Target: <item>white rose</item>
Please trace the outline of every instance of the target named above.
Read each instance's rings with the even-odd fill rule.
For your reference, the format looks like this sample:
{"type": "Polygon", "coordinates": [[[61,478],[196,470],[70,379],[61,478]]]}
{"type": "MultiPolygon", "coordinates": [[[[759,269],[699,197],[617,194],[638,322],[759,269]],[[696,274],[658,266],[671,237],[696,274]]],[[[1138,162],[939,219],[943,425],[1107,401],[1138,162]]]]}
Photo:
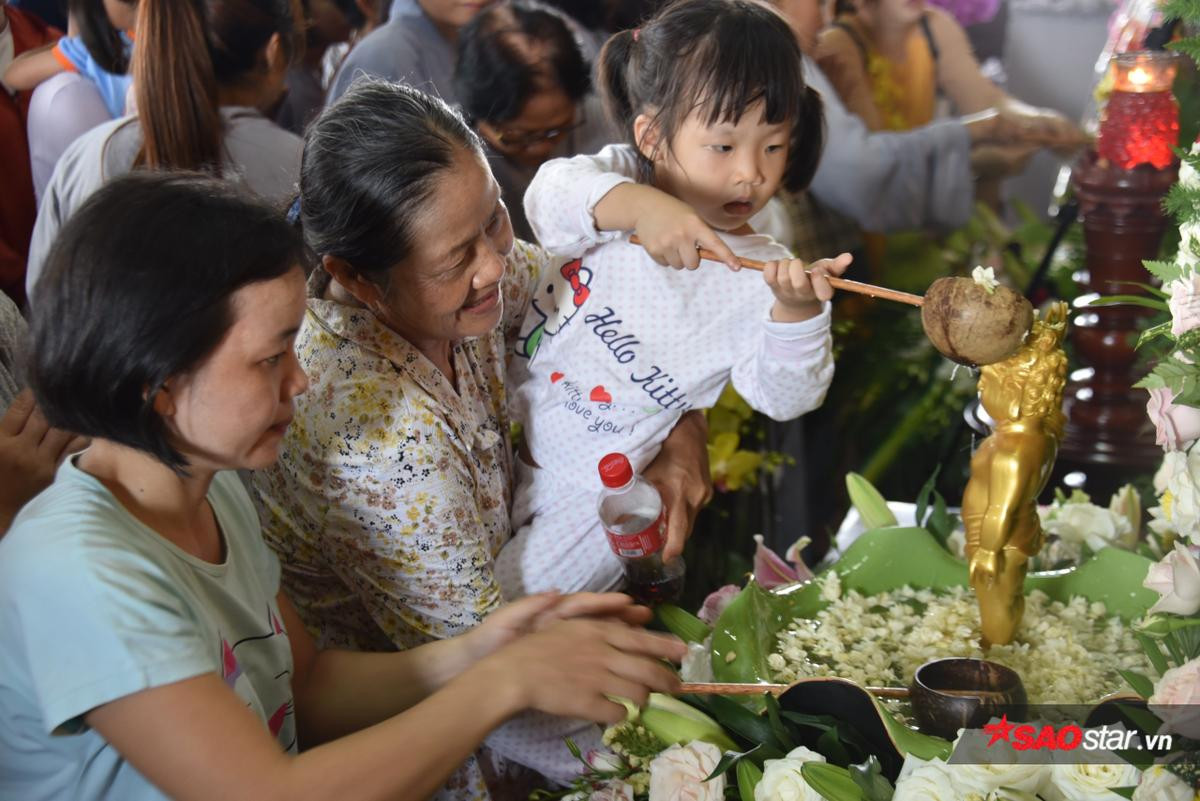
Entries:
{"type": "Polygon", "coordinates": [[[1041,797],[1033,793],[1005,787],[994,791],[987,795],[985,801],[1042,801],[1041,797]]]}
{"type": "Polygon", "coordinates": [[[1189,548],[1176,541],[1174,550],[1169,553],[1159,562],[1151,566],[1143,582],[1143,586],[1158,593],[1161,598],[1149,609],[1150,613],[1167,612],[1187,616],[1200,612],[1200,565],[1189,548]]]}
{"type": "Polygon", "coordinates": [[[1132,801],[1193,801],[1195,794],[1192,788],[1177,775],[1167,770],[1161,765],[1154,765],[1143,772],[1139,783],[1132,797],[1132,801]]]}
{"type": "Polygon", "coordinates": [[[1113,788],[1133,786],[1137,784],[1139,772],[1137,768],[1127,763],[1113,764],[1082,763],[1078,764],[1057,764],[1050,766],[1050,783],[1042,793],[1048,801],[1113,801],[1114,795],[1109,791],[1113,788]]]}
{"type": "Polygon", "coordinates": [[[1186,456],[1180,452],[1172,452],[1165,455],[1163,464],[1155,478],[1156,489],[1161,493],[1160,506],[1150,509],[1154,520],[1151,524],[1152,529],[1160,533],[1170,529],[1195,544],[1200,544],[1200,448],[1193,448],[1186,456]]]}
{"type": "Polygon", "coordinates": [[[1154,685],[1154,692],[1148,700],[1149,708],[1166,724],[1161,731],[1178,733],[1193,739],[1200,739],[1200,658],[1196,658],[1180,666],[1167,670],[1154,685]]]}
{"type": "Polygon", "coordinates": [[[590,793],[588,801],[634,801],[634,792],[632,786],[626,782],[618,780],[614,780],[605,783],[590,793]]]}
{"type": "Polygon", "coordinates": [[[722,757],[721,748],[701,741],[694,741],[685,746],[672,745],[652,760],[649,766],[649,801],[722,801],[726,782],[724,774],[705,782],[722,757]]]}
{"type": "Polygon", "coordinates": [[[799,747],[789,752],[784,759],[765,760],[763,776],[755,788],[753,801],[823,801],[823,797],[806,782],[801,773],[803,763],[809,762],[826,762],[825,757],[804,747],[799,747]]]}
{"type": "Polygon", "coordinates": [[[1124,516],[1115,514],[1108,509],[1089,503],[1067,503],[1045,515],[1044,526],[1047,533],[1057,536],[1066,542],[1086,544],[1094,553],[1107,545],[1124,544],[1132,533],[1128,520],[1124,516]]]}
{"type": "Polygon", "coordinates": [[[897,780],[892,801],[961,801],[963,794],[953,783],[948,768],[954,768],[939,761],[933,761],[913,767],[907,760],[905,766],[897,780]]]}
{"type": "Polygon", "coordinates": [[[1032,793],[1038,793],[1049,778],[1049,766],[1044,764],[990,764],[985,737],[979,730],[963,731],[955,742],[954,763],[945,767],[955,787],[964,793],[973,792],[985,796],[1002,787],[1032,793]]]}

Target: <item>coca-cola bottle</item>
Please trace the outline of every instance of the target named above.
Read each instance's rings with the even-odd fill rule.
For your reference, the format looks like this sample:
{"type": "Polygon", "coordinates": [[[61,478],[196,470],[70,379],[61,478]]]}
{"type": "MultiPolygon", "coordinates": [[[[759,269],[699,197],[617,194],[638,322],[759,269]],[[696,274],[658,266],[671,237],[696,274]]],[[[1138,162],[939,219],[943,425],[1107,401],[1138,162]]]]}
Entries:
{"type": "Polygon", "coordinates": [[[660,495],[654,486],[635,474],[627,457],[619,453],[610,453],[600,460],[599,471],[604,487],[599,499],[598,512],[613,551],[622,561],[626,578],[626,591],[640,603],[651,604],[678,600],[683,587],[685,568],[682,557],[676,557],[671,563],[664,563],[661,554],[667,535],[666,515],[660,495]]]}

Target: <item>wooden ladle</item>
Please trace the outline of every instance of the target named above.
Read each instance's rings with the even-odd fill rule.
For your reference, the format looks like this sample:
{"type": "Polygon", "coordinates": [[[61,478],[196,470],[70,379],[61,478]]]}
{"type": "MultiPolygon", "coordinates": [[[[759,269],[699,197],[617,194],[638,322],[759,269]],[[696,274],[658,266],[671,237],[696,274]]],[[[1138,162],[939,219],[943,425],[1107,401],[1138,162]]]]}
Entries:
{"type": "MultiPolygon", "coordinates": [[[[945,277],[935,280],[924,296],[828,275],[827,280],[835,289],[920,307],[923,329],[934,346],[949,359],[968,366],[986,365],[1008,358],[1020,347],[1033,322],[1033,308],[1027,299],[1007,287],[997,286],[990,290],[968,277],[945,277]]],[[[752,259],[738,258],[742,267],[762,271],[765,263],[752,259]]],[[[705,248],[697,248],[702,259],[724,263],[714,252],[705,248]]],[[[632,244],[641,244],[640,238],[634,235],[629,238],[632,244]]]]}

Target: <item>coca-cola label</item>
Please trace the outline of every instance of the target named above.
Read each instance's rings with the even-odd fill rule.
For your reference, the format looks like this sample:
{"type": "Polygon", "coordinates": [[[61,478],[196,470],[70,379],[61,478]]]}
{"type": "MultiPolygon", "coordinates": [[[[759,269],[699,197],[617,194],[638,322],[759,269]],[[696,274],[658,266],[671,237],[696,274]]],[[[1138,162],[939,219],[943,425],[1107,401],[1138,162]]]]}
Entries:
{"type": "Polygon", "coordinates": [[[655,553],[661,550],[666,540],[666,519],[665,510],[660,512],[656,520],[644,529],[635,533],[620,534],[610,531],[606,531],[610,545],[614,553],[622,558],[641,558],[655,553]]]}

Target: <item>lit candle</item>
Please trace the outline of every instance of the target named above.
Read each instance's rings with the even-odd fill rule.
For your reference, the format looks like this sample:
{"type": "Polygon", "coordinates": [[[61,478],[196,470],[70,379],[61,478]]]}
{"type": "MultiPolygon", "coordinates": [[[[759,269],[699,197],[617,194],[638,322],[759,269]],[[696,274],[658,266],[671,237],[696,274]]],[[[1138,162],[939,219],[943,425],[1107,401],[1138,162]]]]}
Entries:
{"type": "Polygon", "coordinates": [[[1177,71],[1177,53],[1161,51],[1139,51],[1114,57],[1111,63],[1113,78],[1112,91],[1102,116],[1097,145],[1100,157],[1123,169],[1131,169],[1144,163],[1160,169],[1170,166],[1175,157],[1172,150],[1178,141],[1180,112],[1170,91],[1177,71]]]}

